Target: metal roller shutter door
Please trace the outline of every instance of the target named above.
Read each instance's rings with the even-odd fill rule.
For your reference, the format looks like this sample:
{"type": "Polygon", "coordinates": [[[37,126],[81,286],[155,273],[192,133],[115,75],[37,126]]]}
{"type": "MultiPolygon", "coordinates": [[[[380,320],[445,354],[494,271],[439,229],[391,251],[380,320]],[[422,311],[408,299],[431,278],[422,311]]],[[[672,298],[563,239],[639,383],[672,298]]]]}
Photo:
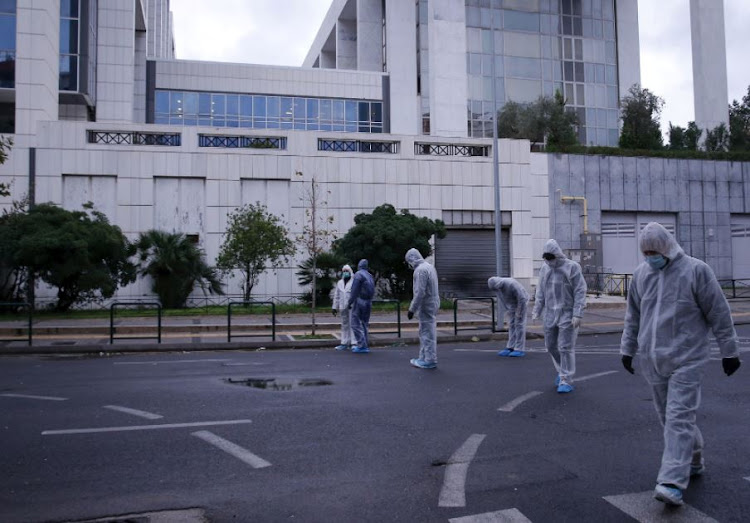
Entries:
{"type": "Polygon", "coordinates": [[[732,253],[732,277],[735,279],[750,279],[750,215],[738,215],[732,214],[731,219],[732,253]]]}
{"type": "MultiPolygon", "coordinates": [[[[435,252],[436,269],[438,273],[440,291],[442,295],[450,297],[481,296],[490,296],[487,284],[488,277],[495,276],[496,257],[495,252],[495,232],[491,229],[449,229],[445,238],[437,240],[435,252]]],[[[501,231],[502,265],[503,276],[508,276],[510,272],[510,230],[503,227],[501,231]]]]}
{"type": "Polygon", "coordinates": [[[676,225],[675,216],[671,214],[653,213],[602,212],[601,221],[603,260],[603,270],[606,272],[610,271],[617,274],[631,274],[643,258],[639,249],[638,236],[647,223],[655,221],[661,224],[671,233],[675,235],[676,225]]]}

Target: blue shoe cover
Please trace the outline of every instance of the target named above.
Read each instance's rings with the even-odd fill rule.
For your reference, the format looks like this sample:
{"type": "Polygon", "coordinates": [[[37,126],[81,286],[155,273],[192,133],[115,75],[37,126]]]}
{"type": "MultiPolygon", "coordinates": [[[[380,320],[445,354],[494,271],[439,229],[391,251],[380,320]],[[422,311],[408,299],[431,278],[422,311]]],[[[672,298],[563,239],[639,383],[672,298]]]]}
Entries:
{"type": "Polygon", "coordinates": [[[356,347],[356,346],[352,348],[352,352],[355,353],[368,353],[370,352],[369,348],[365,347],[356,347]]]}
{"type": "Polygon", "coordinates": [[[672,506],[679,506],[683,504],[683,498],[682,491],[678,488],[669,486],[662,484],[658,484],[655,489],[654,494],[654,498],[657,500],[672,506]]]}
{"type": "Polygon", "coordinates": [[[509,348],[505,348],[497,353],[498,356],[506,357],[510,355],[512,351],[513,350],[509,348]]]}
{"type": "Polygon", "coordinates": [[[437,364],[433,362],[427,362],[423,360],[419,359],[411,359],[410,364],[415,367],[425,369],[433,369],[437,368],[437,364]]]}
{"type": "Polygon", "coordinates": [[[573,386],[565,382],[561,382],[558,386],[557,388],[557,392],[560,393],[569,393],[573,391],[574,390],[573,386]]]}
{"type": "Polygon", "coordinates": [[[346,350],[349,348],[347,345],[339,345],[335,347],[335,350],[339,351],[346,350]]]}
{"type": "Polygon", "coordinates": [[[524,351],[514,350],[507,356],[512,357],[523,357],[526,355],[524,351]]]}

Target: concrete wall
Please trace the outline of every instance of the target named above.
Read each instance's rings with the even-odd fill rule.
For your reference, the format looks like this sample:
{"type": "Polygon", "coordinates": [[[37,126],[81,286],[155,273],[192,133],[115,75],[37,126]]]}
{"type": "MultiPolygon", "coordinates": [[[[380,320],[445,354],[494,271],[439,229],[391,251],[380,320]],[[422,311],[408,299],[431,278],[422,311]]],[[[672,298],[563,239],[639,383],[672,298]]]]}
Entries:
{"type": "Polygon", "coordinates": [[[395,0],[388,0],[386,7],[386,65],[390,80],[390,105],[391,131],[395,134],[403,134],[416,135],[421,133],[421,118],[419,112],[417,92],[417,73],[416,52],[404,52],[416,45],[416,12],[412,3],[395,0]]]}
{"type": "Polygon", "coordinates": [[[732,249],[730,218],[732,213],[750,213],[750,163],[718,161],[653,158],[637,158],[549,154],[550,232],[552,237],[557,239],[563,249],[580,248],[579,237],[583,231],[580,204],[561,203],[558,195],[585,196],[588,204],[588,230],[593,233],[601,232],[601,213],[607,211],[650,212],[674,213],[677,219],[677,239],[686,253],[710,263],[718,278],[732,278],[732,249]]]}
{"type": "Polygon", "coordinates": [[[615,4],[616,12],[617,54],[619,95],[620,99],[627,95],[629,89],[632,85],[641,83],[640,76],[640,57],[638,11],[638,0],[618,0],[615,4]]]}
{"type": "MultiPolygon", "coordinates": [[[[305,218],[300,198],[313,175],[327,195],[325,214],[333,216],[332,228],[343,235],[353,224],[354,216],[384,203],[433,219],[441,219],[444,211],[494,211],[491,157],[426,156],[414,154],[414,141],[421,137],[389,135],[336,134],[336,139],[391,140],[401,142],[398,154],[320,152],[317,146],[318,132],[283,132],[289,141],[287,150],[197,148],[198,133],[233,134],[214,128],[122,125],[115,130],[182,132],[181,147],[89,144],[86,131],[93,129],[113,131],[112,124],[81,122],[50,122],[42,124],[39,136],[37,202],[49,201],[74,209],[90,199],[132,238],[153,227],[199,235],[211,264],[218,253],[229,212],[243,204],[262,201],[274,212],[283,215],[292,235],[300,233],[305,218]],[[302,179],[293,173],[303,172],[302,179]]],[[[513,275],[529,284],[536,273],[533,259],[547,236],[548,206],[545,201],[546,165],[537,158],[532,162],[527,141],[501,140],[500,145],[501,199],[502,210],[512,212],[513,228],[511,267],[513,275]]],[[[299,292],[294,273],[303,256],[299,255],[290,265],[264,275],[256,290],[258,295],[287,295],[299,292]]],[[[120,292],[119,297],[149,294],[147,283],[140,282],[120,292]]],[[[491,145],[490,140],[464,140],[460,144],[491,145]]],[[[239,282],[228,281],[228,293],[239,293],[239,282]]],[[[450,139],[427,139],[431,143],[454,143],[450,139]]],[[[265,136],[260,130],[241,134],[265,136]]]]}
{"type": "Polygon", "coordinates": [[[131,0],[112,0],[98,4],[97,75],[97,121],[129,122],[133,120],[134,109],[135,37],[135,3],[131,0]]]}

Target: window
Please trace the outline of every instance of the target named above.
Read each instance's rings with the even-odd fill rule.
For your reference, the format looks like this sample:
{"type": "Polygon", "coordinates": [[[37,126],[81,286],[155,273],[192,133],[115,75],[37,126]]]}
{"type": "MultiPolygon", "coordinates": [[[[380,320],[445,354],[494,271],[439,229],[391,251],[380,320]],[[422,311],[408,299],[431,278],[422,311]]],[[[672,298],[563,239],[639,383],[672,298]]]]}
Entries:
{"type": "Polygon", "coordinates": [[[15,0],[2,0],[0,3],[0,88],[15,88],[15,83],[16,28],[16,9],[15,0]]]}
{"type": "Polygon", "coordinates": [[[79,69],[80,47],[80,33],[79,29],[80,15],[80,0],[62,0],[60,3],[60,31],[59,38],[60,54],[59,89],[66,91],[79,91],[79,69]]]}
{"type": "Polygon", "coordinates": [[[537,13],[529,13],[509,10],[505,10],[503,14],[504,22],[504,28],[507,30],[513,30],[535,32],[540,32],[540,15],[537,13]]]}

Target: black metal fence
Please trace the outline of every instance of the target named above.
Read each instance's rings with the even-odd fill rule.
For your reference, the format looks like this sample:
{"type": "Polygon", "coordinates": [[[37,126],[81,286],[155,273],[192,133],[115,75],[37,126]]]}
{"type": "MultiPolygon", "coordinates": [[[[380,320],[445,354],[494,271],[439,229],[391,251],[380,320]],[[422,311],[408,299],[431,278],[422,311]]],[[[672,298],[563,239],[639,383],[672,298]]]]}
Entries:
{"type": "Polygon", "coordinates": [[[401,303],[399,300],[391,299],[377,299],[372,301],[373,304],[383,303],[386,304],[393,303],[395,306],[397,329],[396,331],[379,331],[378,334],[391,334],[396,333],[398,338],[402,338],[401,327],[401,303]]]}
{"type": "Polygon", "coordinates": [[[328,139],[318,139],[318,151],[341,152],[380,153],[398,154],[400,145],[399,141],[374,141],[352,140],[328,139]]]}
{"type": "Polygon", "coordinates": [[[627,297],[629,285],[632,278],[632,274],[621,274],[606,272],[584,272],[584,278],[588,289],[588,293],[599,295],[603,294],[608,295],[613,295],[627,297]]]}
{"type": "Polygon", "coordinates": [[[473,145],[441,143],[432,143],[414,142],[414,155],[458,156],[477,157],[490,157],[491,146],[483,145],[473,145]]]}
{"type": "Polygon", "coordinates": [[[750,298],[750,279],[726,279],[722,280],[718,280],[727,299],[746,299],[750,298]]]}
{"type": "Polygon", "coordinates": [[[287,137],[281,137],[246,136],[232,135],[217,135],[199,134],[198,139],[198,146],[210,148],[246,148],[269,149],[286,149],[287,145],[287,137]]]}
{"type": "MultiPolygon", "coordinates": [[[[110,309],[110,323],[109,327],[110,337],[110,344],[113,344],[115,339],[125,339],[129,340],[142,339],[157,339],[157,343],[161,343],[162,325],[162,308],[160,302],[136,301],[123,302],[117,301],[111,304],[110,309]],[[115,309],[119,307],[136,307],[140,309],[148,307],[155,308],[157,312],[156,336],[141,335],[135,336],[127,336],[115,337],[116,329],[114,324],[115,316],[115,309]]],[[[122,324],[120,327],[124,327],[122,324]]]]}
{"type": "Polygon", "coordinates": [[[181,133],[153,132],[127,131],[102,131],[88,130],[88,142],[94,144],[119,145],[136,145],[159,146],[173,146],[177,147],[181,146],[181,133]]]}
{"type": "Polygon", "coordinates": [[[271,301],[230,301],[227,306],[227,342],[231,342],[233,337],[252,337],[267,336],[267,333],[250,333],[244,332],[241,334],[232,334],[232,310],[233,306],[242,306],[246,308],[249,308],[253,306],[270,306],[271,310],[271,335],[272,341],[276,341],[276,314],[275,303],[271,301]]]}
{"type": "MultiPolygon", "coordinates": [[[[26,326],[27,334],[25,338],[30,346],[32,345],[32,332],[33,310],[30,304],[26,302],[0,302],[0,313],[6,314],[17,315],[19,310],[26,310],[25,314],[23,315],[26,326]]],[[[0,339],[0,342],[10,342],[23,340],[23,337],[12,337],[10,338],[6,338],[0,339]]]]}
{"type": "Polygon", "coordinates": [[[464,301],[471,301],[490,302],[491,312],[491,332],[497,332],[496,323],[496,316],[495,297],[462,297],[453,299],[454,327],[454,335],[457,335],[459,330],[479,330],[484,329],[484,327],[476,326],[467,327],[459,329],[458,326],[458,303],[464,301]]]}

